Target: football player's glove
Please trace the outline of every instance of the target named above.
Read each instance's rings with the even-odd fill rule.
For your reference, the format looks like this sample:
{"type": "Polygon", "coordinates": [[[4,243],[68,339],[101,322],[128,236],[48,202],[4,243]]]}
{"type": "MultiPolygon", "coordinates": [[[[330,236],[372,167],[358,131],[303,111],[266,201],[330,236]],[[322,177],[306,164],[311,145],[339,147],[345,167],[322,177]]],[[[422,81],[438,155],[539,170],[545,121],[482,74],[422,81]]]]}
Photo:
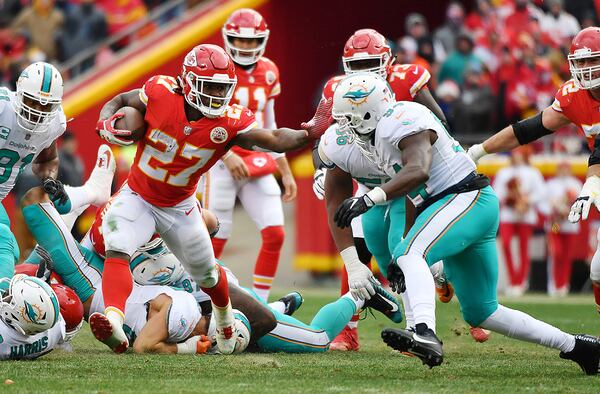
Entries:
{"type": "Polygon", "coordinates": [[[313,183],[312,187],[315,195],[319,200],[323,200],[325,196],[325,179],[327,168],[318,168],[315,172],[313,178],[313,183]]]}
{"type": "Polygon", "coordinates": [[[99,136],[103,139],[109,143],[118,145],[123,146],[127,146],[131,145],[135,142],[121,138],[131,136],[132,132],[128,130],[116,129],[114,128],[116,121],[124,116],[124,113],[119,112],[114,114],[107,119],[99,120],[96,125],[96,130],[99,136]]]}
{"type": "Polygon", "coordinates": [[[350,227],[352,220],[370,209],[375,204],[367,194],[359,197],[351,197],[343,201],[336,211],[333,219],[340,228],[350,227]]]}
{"type": "Polygon", "coordinates": [[[600,210],[600,177],[596,176],[589,176],[587,179],[580,192],[579,196],[572,205],[568,218],[569,222],[575,223],[580,220],[587,220],[592,203],[600,210]]]}
{"type": "Polygon", "coordinates": [[[43,188],[53,202],[56,204],[64,205],[69,199],[69,198],[66,192],[63,184],[58,180],[50,177],[46,177],[48,178],[43,179],[43,188]]]}
{"type": "Polygon", "coordinates": [[[301,123],[301,128],[307,131],[309,139],[315,140],[321,137],[325,132],[329,126],[333,123],[333,119],[331,115],[332,107],[333,103],[333,99],[329,98],[329,99],[322,98],[320,101],[315,113],[312,119],[307,122],[301,123]]]}

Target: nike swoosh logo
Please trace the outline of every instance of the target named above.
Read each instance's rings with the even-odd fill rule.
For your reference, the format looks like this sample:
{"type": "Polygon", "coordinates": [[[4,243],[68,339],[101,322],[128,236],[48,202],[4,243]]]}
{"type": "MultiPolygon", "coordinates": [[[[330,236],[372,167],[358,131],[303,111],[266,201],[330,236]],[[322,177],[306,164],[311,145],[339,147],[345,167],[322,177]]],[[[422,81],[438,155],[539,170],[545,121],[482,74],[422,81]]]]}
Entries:
{"type": "Polygon", "coordinates": [[[189,216],[189,215],[195,208],[194,206],[193,208],[189,209],[191,210],[185,211],[185,215],[188,216],[189,216]]]}
{"type": "Polygon", "coordinates": [[[413,339],[418,342],[422,343],[433,344],[437,344],[437,342],[431,341],[418,336],[416,333],[413,333],[413,339]]]}

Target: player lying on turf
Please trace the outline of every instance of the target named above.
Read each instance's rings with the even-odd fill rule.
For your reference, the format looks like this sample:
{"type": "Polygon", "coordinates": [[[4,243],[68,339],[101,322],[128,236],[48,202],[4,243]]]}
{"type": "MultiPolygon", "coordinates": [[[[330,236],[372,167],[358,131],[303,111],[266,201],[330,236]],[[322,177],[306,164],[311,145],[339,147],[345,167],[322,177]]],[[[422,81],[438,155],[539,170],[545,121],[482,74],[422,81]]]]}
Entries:
{"type": "MultiPolygon", "coordinates": [[[[214,331],[209,329],[210,316],[202,316],[195,297],[185,291],[166,286],[143,286],[135,284],[127,301],[128,313],[123,325],[135,352],[176,353],[202,353],[208,350],[207,341],[202,335],[213,336],[214,331]]],[[[267,351],[304,352],[326,351],[331,341],[347,323],[356,310],[365,307],[372,307],[384,313],[394,321],[399,322],[402,318],[399,306],[393,296],[378,286],[376,295],[367,302],[353,300],[349,293],[337,301],[322,308],[309,326],[273,308],[248,308],[250,295],[235,286],[236,278],[230,275],[229,279],[232,301],[235,307],[241,298],[248,313],[248,320],[263,321],[262,326],[267,326],[274,313],[277,319],[277,326],[264,337],[258,331],[253,337],[259,349],[267,351]]],[[[23,214],[30,229],[44,250],[48,252],[49,258],[46,262],[65,284],[74,288],[82,300],[86,317],[103,308],[102,291],[99,285],[103,268],[101,257],[85,248],[78,246],[47,196],[40,188],[33,188],[23,198],[23,214]]],[[[160,272],[164,265],[164,260],[157,259],[148,264],[140,264],[150,272],[160,272]]],[[[241,334],[236,351],[241,351],[248,340],[247,335],[241,334]]],[[[134,268],[134,273],[143,276],[135,282],[149,280],[142,271],[134,268]]],[[[169,272],[183,272],[173,265],[180,263],[174,260],[169,272]]],[[[172,276],[174,283],[181,283],[180,277],[172,276]]],[[[240,317],[237,324],[243,324],[244,318],[240,317]]],[[[244,333],[243,325],[236,328],[244,333]]],[[[258,295],[252,294],[259,301],[258,295]]]]}
{"type": "MultiPolygon", "coordinates": [[[[600,100],[600,27],[588,27],[577,34],[573,39],[568,57],[572,79],[564,83],[556,93],[553,104],[534,116],[520,121],[506,127],[480,144],[475,144],[467,152],[475,162],[487,154],[508,151],[520,145],[528,144],[542,137],[553,133],[569,124],[574,124],[585,136],[592,154],[589,159],[586,181],[568,216],[569,221],[574,222],[587,219],[592,203],[600,210],[600,147],[598,141],[600,130],[600,112],[597,108],[600,100]]],[[[597,311],[600,313],[600,244],[591,261],[590,272],[597,311]]],[[[600,241],[600,228],[596,235],[600,241]]]]}
{"type": "MultiPolygon", "coordinates": [[[[341,128],[351,132],[365,159],[374,161],[391,179],[360,197],[348,198],[339,205],[333,219],[340,228],[348,227],[352,219],[376,206],[393,202],[397,197],[406,196],[407,222],[413,223],[408,232],[394,247],[387,277],[395,289],[407,292],[415,322],[415,330],[386,329],[381,333],[385,343],[398,350],[410,352],[432,367],[443,362],[442,344],[435,334],[435,290],[428,266],[442,259],[448,279],[453,283],[465,322],[515,338],[559,349],[561,358],[573,360],[588,374],[597,374],[600,360],[600,339],[587,335],[571,335],[521,312],[499,305],[497,299],[497,285],[498,265],[495,240],[498,224],[499,207],[497,198],[486,177],[476,174],[475,165],[432,112],[420,104],[408,102],[395,102],[388,85],[384,80],[371,74],[358,74],[345,78],[338,86],[334,95],[333,115],[341,128]]],[[[366,277],[357,290],[364,293],[374,283],[370,275],[366,277]]]]}
{"type": "Polygon", "coordinates": [[[107,311],[90,316],[90,325],[95,328],[96,336],[120,344],[112,347],[115,352],[124,351],[127,346],[127,339],[121,327],[126,313],[125,303],[132,286],[129,264],[133,253],[157,232],[172,252],[211,299],[217,327],[219,348],[222,353],[232,353],[235,344],[232,309],[229,297],[226,276],[216,263],[209,235],[202,220],[195,196],[199,178],[234,145],[247,149],[283,152],[300,148],[324,132],[329,122],[329,117],[323,107],[328,104],[324,101],[314,121],[304,124],[305,130],[279,129],[258,129],[252,111],[237,105],[229,105],[237,82],[233,61],[221,47],[203,44],[195,47],[186,55],[178,79],[167,76],[153,76],[141,88],[119,94],[106,103],[101,111],[97,127],[100,136],[111,143],[132,144],[131,131],[115,129],[115,122],[124,115],[119,110],[125,106],[132,107],[145,116],[136,154],[127,182],[107,212],[103,232],[106,244],[106,267],[102,285],[107,311]]]}
{"type": "Polygon", "coordinates": [[[6,292],[0,301],[0,360],[35,359],[61,347],[72,339],[78,332],[82,322],[82,317],[77,310],[82,307],[79,299],[73,296],[71,290],[61,285],[50,286],[41,279],[22,274],[18,274],[9,279],[2,279],[10,283],[6,292]],[[66,323],[63,314],[67,315],[70,321],[66,323]]]}

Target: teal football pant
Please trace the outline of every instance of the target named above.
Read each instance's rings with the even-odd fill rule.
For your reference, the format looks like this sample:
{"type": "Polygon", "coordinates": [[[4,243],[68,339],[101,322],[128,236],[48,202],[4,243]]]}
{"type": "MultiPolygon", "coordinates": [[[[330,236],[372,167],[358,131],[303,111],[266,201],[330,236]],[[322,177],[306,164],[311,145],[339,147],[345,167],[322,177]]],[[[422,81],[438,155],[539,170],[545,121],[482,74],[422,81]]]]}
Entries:
{"type": "Polygon", "coordinates": [[[379,268],[383,275],[387,278],[387,269],[392,258],[391,251],[401,242],[405,228],[405,202],[404,198],[393,199],[388,205],[378,205],[373,207],[361,216],[364,235],[367,246],[375,258],[379,268]]]}
{"type": "Polygon", "coordinates": [[[475,327],[488,318],[498,308],[497,295],[498,265],[496,245],[496,236],[499,219],[499,205],[498,200],[492,188],[489,186],[483,189],[465,193],[448,195],[425,209],[416,219],[415,223],[405,238],[393,251],[394,260],[402,256],[413,256],[424,258],[430,266],[440,260],[444,260],[444,269],[448,280],[452,283],[461,306],[461,312],[465,321],[475,327]]]}
{"type": "MultiPolygon", "coordinates": [[[[14,275],[14,265],[18,262],[20,254],[19,248],[15,238],[10,229],[10,220],[7,213],[2,204],[0,204],[0,280],[5,278],[10,280],[14,275]]],[[[9,286],[9,280],[0,281],[0,291],[7,290],[9,286]]]]}
{"type": "MultiPolygon", "coordinates": [[[[308,325],[293,317],[284,314],[269,307],[278,322],[276,328],[259,339],[256,343],[262,351],[269,352],[304,353],[313,353],[324,352],[328,349],[331,342],[345,327],[356,312],[356,306],[353,301],[342,296],[336,301],[328,304],[321,308],[308,325]]],[[[243,288],[252,296],[259,301],[268,306],[253,290],[243,288]]]]}
{"type": "Polygon", "coordinates": [[[62,279],[66,285],[72,288],[83,302],[93,295],[96,287],[100,285],[103,262],[101,258],[93,252],[81,246],[73,237],[52,203],[46,202],[38,204],[25,206],[23,212],[25,220],[34,237],[42,248],[48,252],[52,260],[52,268],[62,279]]]}

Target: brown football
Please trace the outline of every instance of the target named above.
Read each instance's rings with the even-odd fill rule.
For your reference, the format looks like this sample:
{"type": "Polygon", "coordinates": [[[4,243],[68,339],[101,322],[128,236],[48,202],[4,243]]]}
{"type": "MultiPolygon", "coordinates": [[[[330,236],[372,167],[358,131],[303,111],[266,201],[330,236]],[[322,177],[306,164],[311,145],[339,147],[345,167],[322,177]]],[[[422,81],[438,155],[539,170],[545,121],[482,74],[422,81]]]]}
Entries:
{"type": "Polygon", "coordinates": [[[120,137],[127,140],[136,141],[136,142],[140,140],[144,137],[146,129],[146,123],[143,114],[136,109],[132,107],[126,106],[117,111],[124,114],[124,116],[116,121],[114,127],[115,129],[119,129],[128,130],[132,132],[131,136],[125,137],[120,137]]]}

